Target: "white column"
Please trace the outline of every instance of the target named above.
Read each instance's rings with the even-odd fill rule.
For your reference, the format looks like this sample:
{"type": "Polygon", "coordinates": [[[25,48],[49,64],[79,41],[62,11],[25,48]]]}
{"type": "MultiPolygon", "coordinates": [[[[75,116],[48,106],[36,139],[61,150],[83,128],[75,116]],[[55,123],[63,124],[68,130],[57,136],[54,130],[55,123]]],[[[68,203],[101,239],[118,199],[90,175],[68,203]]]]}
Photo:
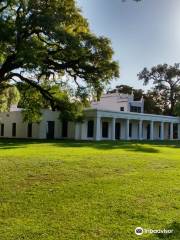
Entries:
{"type": "Polygon", "coordinates": [[[154,123],[155,122],[151,121],[150,126],[150,140],[154,140],[154,123]]]}
{"type": "Polygon", "coordinates": [[[126,119],[126,140],[129,140],[129,119],[126,119]]]}
{"type": "Polygon", "coordinates": [[[178,124],[178,140],[180,140],[180,124],[178,124]]]}
{"type": "Polygon", "coordinates": [[[87,127],[87,121],[85,121],[81,123],[80,130],[80,139],[82,140],[88,136],[86,135],[85,134],[85,123],[87,127]]]}
{"type": "Polygon", "coordinates": [[[170,140],[173,140],[173,123],[170,123],[170,140]]]}
{"type": "Polygon", "coordinates": [[[47,135],[46,137],[47,133],[47,122],[45,121],[41,121],[39,125],[39,136],[37,136],[41,139],[46,139],[47,135]]]}
{"type": "Polygon", "coordinates": [[[76,122],[75,122],[75,137],[74,135],[75,140],[78,140],[80,135],[80,123],[76,122]]]}
{"type": "Polygon", "coordinates": [[[143,122],[141,119],[139,122],[139,131],[138,136],[139,134],[138,138],[139,136],[139,140],[142,140],[143,138],[142,134],[143,122]]]}
{"type": "Polygon", "coordinates": [[[111,125],[111,139],[114,140],[115,140],[115,129],[116,119],[114,118],[112,118],[111,125]]]}
{"type": "Polygon", "coordinates": [[[161,135],[160,133],[160,139],[163,140],[164,140],[164,122],[161,122],[161,133],[160,131],[161,135]]]}
{"type": "Polygon", "coordinates": [[[95,140],[98,141],[100,140],[101,124],[101,119],[98,115],[95,119],[95,140]]]}

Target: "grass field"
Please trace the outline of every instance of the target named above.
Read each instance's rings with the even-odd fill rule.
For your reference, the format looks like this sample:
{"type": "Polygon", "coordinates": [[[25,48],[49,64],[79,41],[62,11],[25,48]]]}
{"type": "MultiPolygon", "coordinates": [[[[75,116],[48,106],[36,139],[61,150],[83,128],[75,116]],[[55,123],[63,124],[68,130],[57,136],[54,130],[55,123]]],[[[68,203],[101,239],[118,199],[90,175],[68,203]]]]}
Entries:
{"type": "Polygon", "coordinates": [[[92,240],[96,239],[105,240],[124,240],[145,239],[152,240],[167,239],[180,240],[180,142],[154,142],[150,143],[126,142],[93,142],[49,141],[0,140],[0,240],[92,240]],[[137,237],[133,230],[139,226],[154,229],[173,229],[174,233],[170,235],[160,235],[146,234],[137,237]]]}

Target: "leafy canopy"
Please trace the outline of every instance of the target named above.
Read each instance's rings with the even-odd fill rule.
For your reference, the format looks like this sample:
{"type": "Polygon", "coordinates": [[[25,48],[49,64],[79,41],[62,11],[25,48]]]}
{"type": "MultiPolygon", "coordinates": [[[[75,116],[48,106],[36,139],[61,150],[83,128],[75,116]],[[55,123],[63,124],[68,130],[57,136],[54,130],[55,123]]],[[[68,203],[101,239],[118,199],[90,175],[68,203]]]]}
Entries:
{"type": "Polygon", "coordinates": [[[159,98],[160,103],[161,101],[161,106],[164,113],[172,115],[176,113],[175,112],[176,105],[180,99],[180,65],[176,63],[174,66],[170,66],[167,64],[160,64],[156,66],[152,67],[149,71],[146,67],[138,75],[139,79],[144,81],[145,86],[146,85],[147,85],[151,80],[154,86],[154,90],[158,92],[159,98]]]}
{"type": "MultiPolygon", "coordinates": [[[[80,10],[76,5],[74,0],[0,0],[0,85],[12,83],[12,81],[24,83],[30,87],[29,96],[33,90],[37,92],[35,95],[40,94],[46,100],[53,110],[59,110],[69,112],[64,115],[74,115],[77,104],[81,104],[82,100],[92,93],[99,97],[102,91],[110,80],[119,76],[119,70],[118,63],[113,60],[113,52],[110,40],[104,37],[98,37],[90,31],[87,20],[83,17],[80,10]],[[75,98],[70,95],[67,97],[62,96],[62,83],[64,79],[68,79],[69,86],[71,86],[73,90],[75,98]]],[[[34,108],[37,109],[37,105],[32,103],[34,108]]],[[[28,103],[25,107],[29,108],[28,103]]]]}

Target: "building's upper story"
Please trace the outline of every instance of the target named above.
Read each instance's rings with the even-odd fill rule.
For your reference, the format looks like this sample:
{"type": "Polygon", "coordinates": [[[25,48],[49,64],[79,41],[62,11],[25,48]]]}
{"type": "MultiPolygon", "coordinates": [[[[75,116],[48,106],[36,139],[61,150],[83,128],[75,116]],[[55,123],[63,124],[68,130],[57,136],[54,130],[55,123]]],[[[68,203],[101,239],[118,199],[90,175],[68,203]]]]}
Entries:
{"type": "Polygon", "coordinates": [[[119,112],[119,111],[124,112],[134,112],[143,113],[144,111],[144,100],[142,97],[141,100],[137,101],[134,100],[134,97],[133,92],[131,95],[127,94],[113,93],[107,93],[109,94],[105,94],[101,97],[100,101],[94,101],[91,103],[91,107],[94,108],[98,109],[114,111],[119,112]]]}

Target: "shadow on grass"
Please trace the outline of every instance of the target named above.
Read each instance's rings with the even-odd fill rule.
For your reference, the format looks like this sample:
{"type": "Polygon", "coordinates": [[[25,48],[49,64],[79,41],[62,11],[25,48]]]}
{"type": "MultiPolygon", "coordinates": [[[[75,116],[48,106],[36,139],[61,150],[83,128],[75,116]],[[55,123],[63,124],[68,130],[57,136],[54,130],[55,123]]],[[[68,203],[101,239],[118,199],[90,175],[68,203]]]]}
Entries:
{"type": "Polygon", "coordinates": [[[28,145],[33,144],[38,144],[45,143],[44,141],[38,140],[22,139],[0,139],[0,150],[3,149],[7,150],[11,149],[15,149],[28,147],[28,145]]]}
{"type": "MultiPolygon", "coordinates": [[[[169,240],[180,240],[180,223],[175,221],[174,221],[170,224],[165,226],[164,229],[167,230],[173,230],[173,232],[171,233],[164,233],[154,234],[155,237],[160,240],[162,239],[169,240]]],[[[154,239],[152,235],[150,238],[146,238],[149,240],[154,239]]],[[[162,228],[161,230],[163,230],[162,228]]]]}
{"type": "Polygon", "coordinates": [[[114,150],[123,149],[129,151],[134,151],[148,153],[158,153],[159,151],[159,150],[153,147],[149,146],[141,145],[141,143],[137,143],[129,141],[109,141],[91,142],[87,142],[83,141],[79,142],[73,141],[75,142],[65,142],[53,143],[57,146],[62,147],[79,148],[87,147],[105,151],[108,150],[114,150]]]}
{"type": "Polygon", "coordinates": [[[127,141],[99,141],[101,142],[89,141],[57,140],[41,140],[19,139],[0,139],[0,149],[7,149],[5,150],[12,149],[25,148],[29,145],[36,144],[49,144],[53,146],[67,148],[80,148],[87,147],[102,150],[125,149],[123,150],[130,151],[148,153],[156,153],[160,152],[159,148],[161,147],[165,147],[180,148],[180,141],[127,141]]]}
{"type": "Polygon", "coordinates": [[[136,152],[151,153],[158,153],[160,152],[160,148],[163,147],[180,148],[180,141],[135,141],[137,140],[131,141],[122,141],[124,140],[116,141],[102,141],[98,142],[92,141],[68,141],[68,139],[66,143],[66,141],[61,141],[54,143],[56,146],[63,147],[68,147],[72,148],[81,147],[88,147],[97,149],[102,150],[125,149],[123,150],[136,152]]]}

